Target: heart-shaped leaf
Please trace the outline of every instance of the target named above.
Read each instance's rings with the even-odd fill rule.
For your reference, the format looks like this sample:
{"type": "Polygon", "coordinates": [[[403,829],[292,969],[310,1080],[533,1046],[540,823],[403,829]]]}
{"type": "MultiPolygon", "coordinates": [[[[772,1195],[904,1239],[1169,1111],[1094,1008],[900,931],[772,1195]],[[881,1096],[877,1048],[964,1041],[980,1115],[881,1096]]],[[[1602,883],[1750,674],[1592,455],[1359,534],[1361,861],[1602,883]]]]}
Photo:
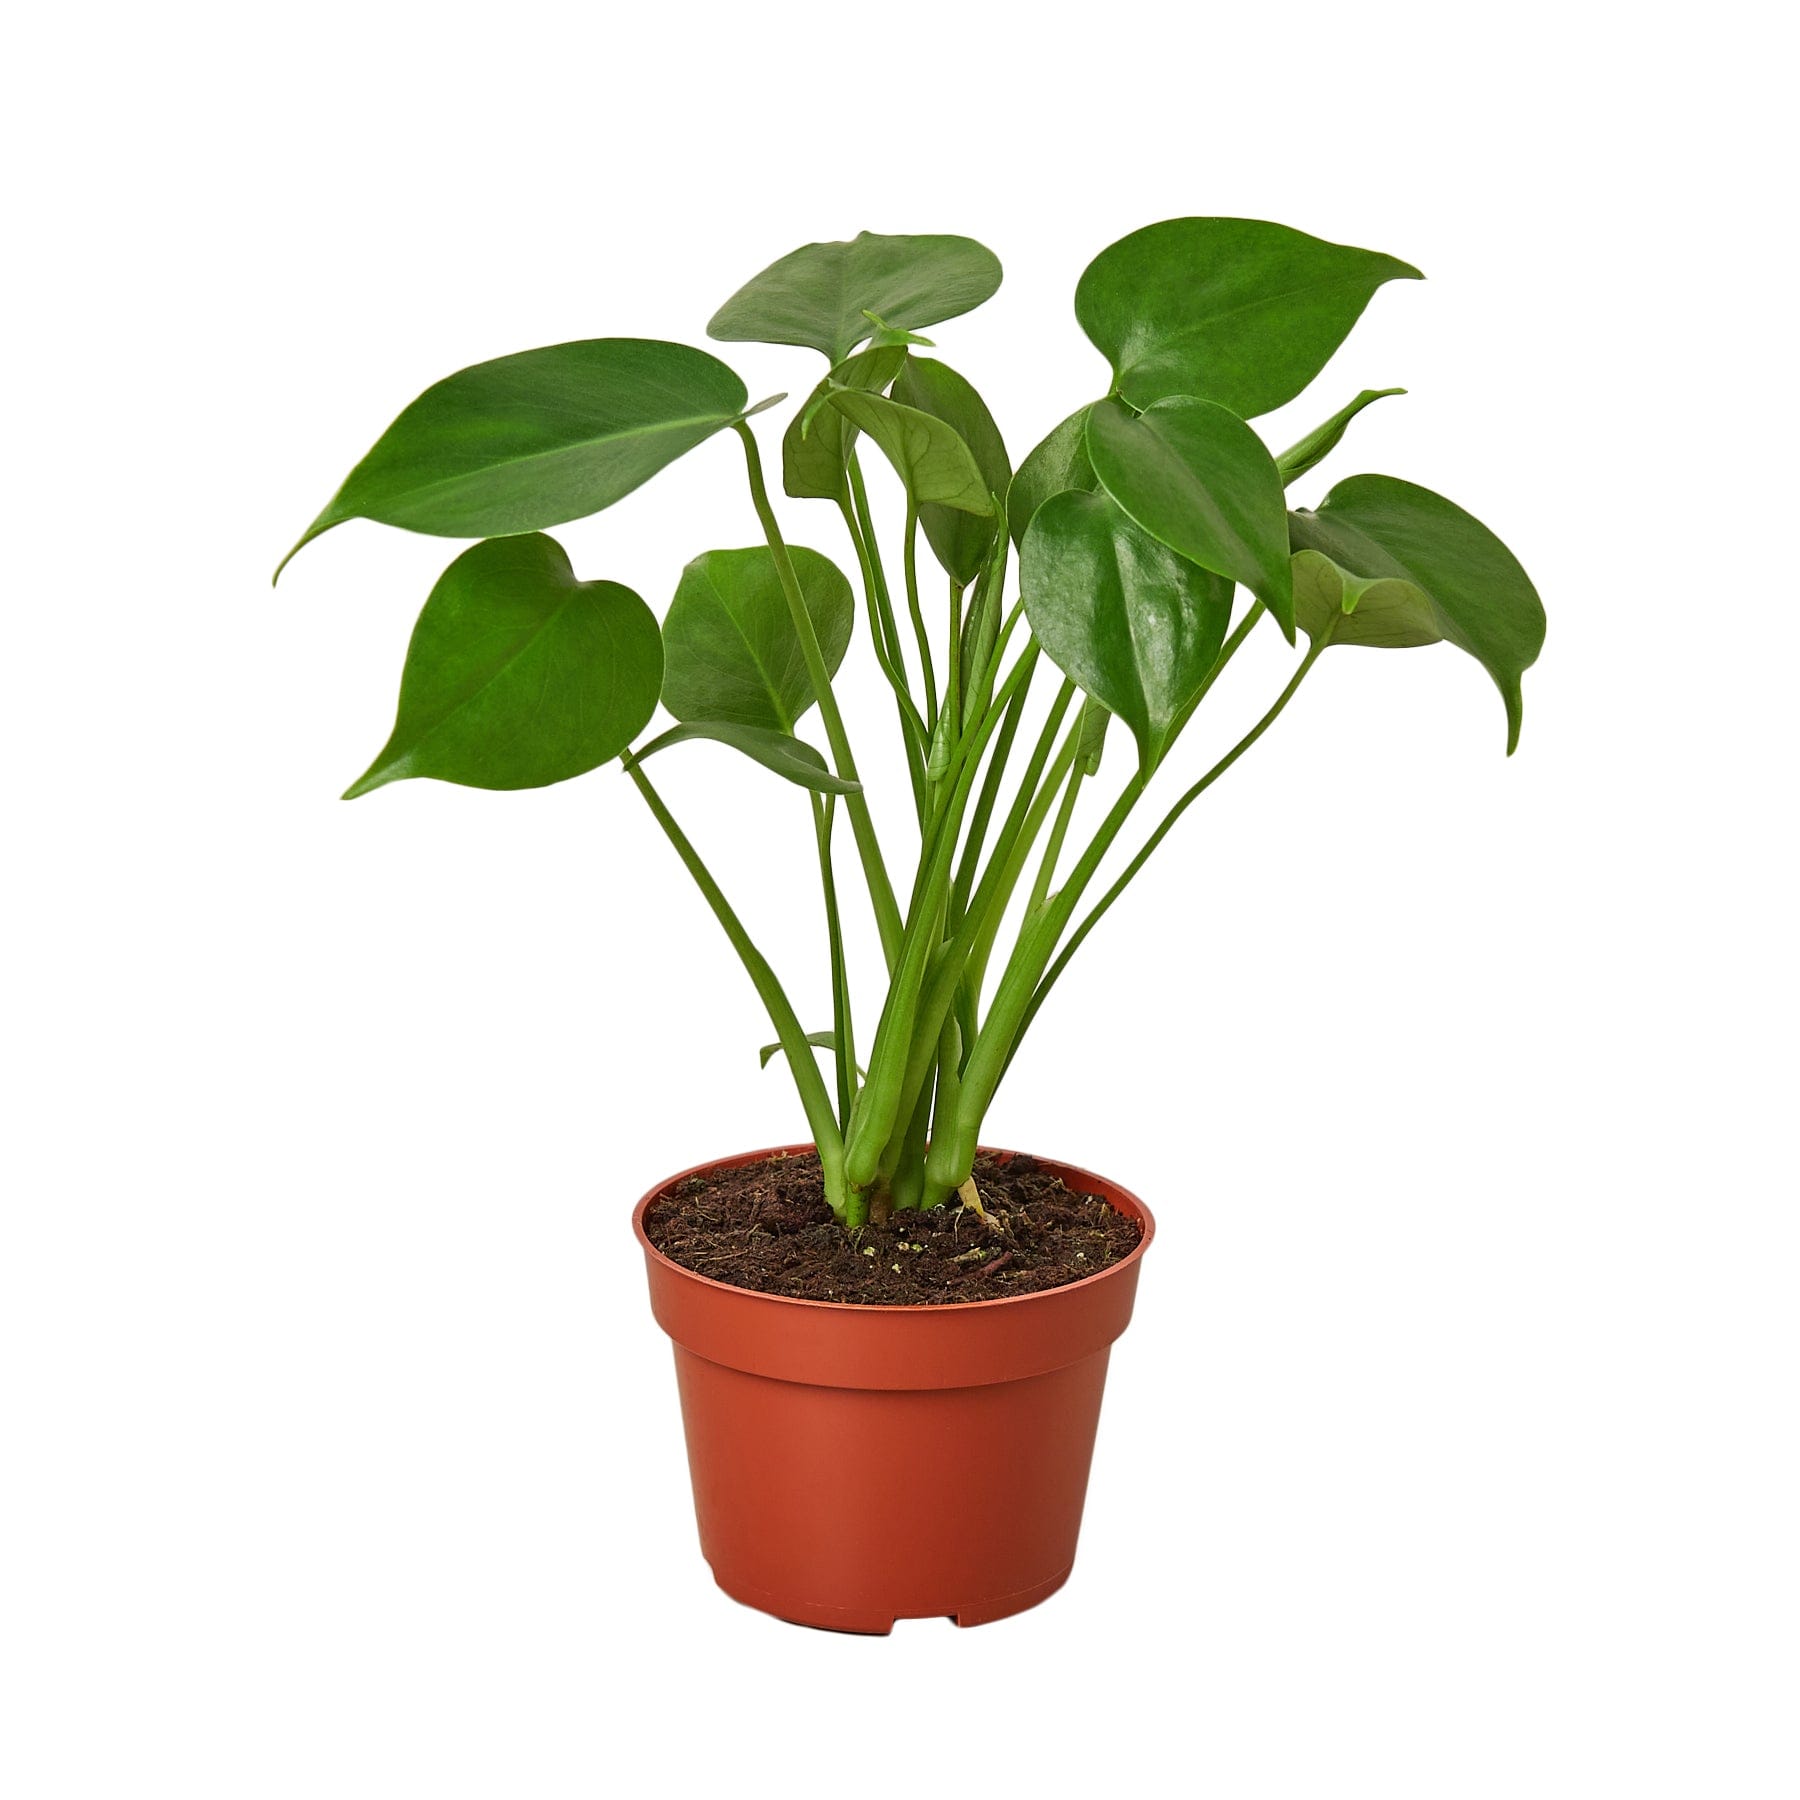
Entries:
{"type": "Polygon", "coordinates": [[[1077,286],[1076,313],[1083,330],[1114,367],[1115,391],[1140,411],[1173,394],[1207,398],[1248,419],[1291,400],[1320,372],[1381,284],[1395,278],[1420,279],[1419,270],[1386,255],[1331,243],[1274,223],[1230,218],[1182,218],[1151,225],[1116,242],[1091,262],[1077,286]]]}
{"type": "Polygon", "coordinates": [[[443,537],[486,537],[535,531],[601,511],[744,413],[748,393],[735,373],[708,353],[677,344],[637,339],[598,339],[530,351],[466,368],[431,387],[397,417],[284,560],[324,531],[354,516],[443,537]]]}
{"type": "Polygon", "coordinates": [[[708,326],[708,335],[717,340],[752,341],[814,348],[835,365],[883,326],[891,334],[903,334],[969,312],[997,291],[1002,273],[997,257],[973,239],[949,235],[881,235],[864,232],[852,240],[808,244],[778,260],[749,281],[720,308],[708,326]]]}
{"type": "Polygon", "coordinates": [[[1295,605],[1299,625],[1313,640],[1329,629],[1334,643],[1390,648],[1419,647],[1444,640],[1429,595],[1409,581],[1385,577],[1365,580],[1350,573],[1319,551],[1307,549],[1293,554],[1295,605]]]}
{"type": "Polygon", "coordinates": [[[1157,765],[1220,651],[1230,617],[1231,585],[1181,557],[1145,532],[1107,495],[1066,491],[1052,495],[1034,513],[1021,553],[1021,591],[1032,630],[1047,655],[1088,694],[1124,721],[1136,739],[1144,775],[1157,765]]]}
{"type": "Polygon", "coordinates": [[[865,349],[835,366],[816,388],[790,424],[783,438],[783,486],[789,497],[840,500],[848,495],[848,458],[857,431],[843,413],[828,404],[828,393],[837,386],[878,393],[888,388],[905,364],[906,352],[902,345],[865,349]]]}
{"type": "MultiPolygon", "coordinates": [[[[766,546],[706,552],[686,565],[663,626],[664,668],[661,698],[668,711],[683,723],[727,724],[789,734],[815,698],[805,659],[771,551],[766,546]]],[[[828,669],[834,673],[843,659],[851,634],[855,606],[848,580],[826,556],[803,546],[789,550],[805,604],[828,669]]]]}
{"type": "Polygon", "coordinates": [[[1138,416],[1114,399],[1089,408],[1086,441],[1090,461],[1103,487],[1141,527],[1189,561],[1250,589],[1266,605],[1291,641],[1294,628],[1286,510],[1280,476],[1265,446],[1249,426],[1222,406],[1200,399],[1177,397],[1160,401],[1138,416]]]}
{"type": "Polygon", "coordinates": [[[1086,417],[1089,409],[1085,406],[1060,423],[1029,454],[1018,469],[1007,492],[1008,525],[1015,544],[1022,544],[1027,526],[1038,507],[1053,494],[1066,491],[1093,492],[1100,486],[1086,449],[1086,417]]]}
{"type": "Polygon", "coordinates": [[[1406,389],[1395,388],[1384,390],[1364,390],[1354,400],[1275,459],[1284,484],[1289,484],[1318,465],[1340,442],[1350,422],[1364,409],[1381,398],[1403,395],[1406,389]]]}
{"type": "Polygon", "coordinates": [[[638,595],[615,582],[578,582],[560,544],[536,534],[488,540],[465,551],[441,576],[423,608],[409,644],[394,732],[370,768],[344,795],[351,799],[395,780],[425,777],[480,788],[508,790],[544,786],[585,773],[622,752],[654,713],[662,672],[661,643],[654,616],[638,595]]]}
{"type": "MultiPolygon", "coordinates": [[[[1485,525],[1444,497],[1414,484],[1383,475],[1358,475],[1336,485],[1316,512],[1298,511],[1290,515],[1290,535],[1296,551],[1311,550],[1363,584],[1379,581],[1381,589],[1339,585],[1339,621],[1331,642],[1402,646],[1442,639],[1463,648],[1487,669],[1503,696],[1508,722],[1508,755],[1517,747],[1522,713],[1521,676],[1539,655],[1545,634],[1545,614],[1535,588],[1514,555],[1485,525]],[[1398,591],[1403,584],[1418,597],[1398,591]]],[[[1301,623],[1316,636],[1335,582],[1331,572],[1311,563],[1297,575],[1308,587],[1301,623]]]]}
{"type": "MultiPolygon", "coordinates": [[[[947,423],[968,449],[991,495],[1006,496],[1013,476],[1003,438],[987,406],[967,379],[936,359],[909,357],[892,388],[893,400],[947,423]]],[[[991,513],[985,516],[932,502],[920,507],[920,522],[936,557],[949,575],[966,587],[983,568],[997,528],[991,513]]]]}
{"type": "Polygon", "coordinates": [[[698,740],[711,740],[728,745],[774,773],[798,785],[823,794],[845,794],[860,791],[860,783],[846,781],[830,772],[821,753],[812,745],[785,732],[718,721],[702,721],[674,726],[634,753],[639,762],[676,743],[698,740]]]}
{"type": "Polygon", "coordinates": [[[953,429],[938,418],[879,395],[835,388],[828,395],[829,402],[882,449],[909,493],[921,508],[930,502],[986,517],[994,510],[990,491],[967,445],[953,429]]]}

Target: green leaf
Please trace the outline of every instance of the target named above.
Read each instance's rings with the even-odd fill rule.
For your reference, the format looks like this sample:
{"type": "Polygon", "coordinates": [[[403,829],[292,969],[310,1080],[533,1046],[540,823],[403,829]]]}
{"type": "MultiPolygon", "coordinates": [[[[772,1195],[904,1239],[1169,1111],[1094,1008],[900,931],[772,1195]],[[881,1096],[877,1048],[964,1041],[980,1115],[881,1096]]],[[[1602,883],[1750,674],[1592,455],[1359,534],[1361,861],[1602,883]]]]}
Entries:
{"type": "Polygon", "coordinates": [[[1015,544],[1022,544],[1027,526],[1039,506],[1054,493],[1068,491],[1095,492],[1099,485],[1086,449],[1086,419],[1089,408],[1085,405],[1058,425],[1029,453],[1015,475],[1007,492],[1008,524],[1015,544]]]}
{"type": "MultiPolygon", "coordinates": [[[[806,1034],[805,1041],[814,1047],[835,1053],[837,1041],[835,1032],[828,1030],[806,1034]]],[[[759,1052],[759,1066],[766,1069],[772,1057],[783,1053],[783,1047],[779,1042],[763,1045],[759,1052]]],[[[867,1073],[859,1066],[858,1075],[867,1073]]]]}
{"type": "Polygon", "coordinates": [[[783,486],[789,497],[840,500],[848,494],[847,464],[857,430],[840,411],[826,403],[834,386],[878,393],[888,388],[906,361],[906,352],[900,345],[866,349],[835,366],[817,387],[786,430],[783,440],[783,486]]]}
{"type": "Polygon", "coordinates": [[[1189,561],[1250,589],[1265,604],[1291,641],[1294,628],[1286,510],[1279,473],[1265,446],[1249,426],[1222,406],[1200,399],[1177,397],[1161,401],[1137,416],[1116,400],[1101,401],[1089,409],[1086,441],[1090,461],[1103,487],[1141,527],[1189,561]]]}
{"type": "MultiPolygon", "coordinates": [[[[893,400],[943,421],[959,436],[970,452],[990,495],[1006,496],[1013,476],[1003,438],[986,404],[968,381],[941,361],[909,356],[893,387],[893,400]]],[[[991,512],[984,517],[933,502],[920,506],[920,522],[936,557],[949,575],[964,586],[972,583],[984,565],[997,528],[991,512]]]]}
{"type": "Polygon", "coordinates": [[[1329,628],[1334,644],[1352,643],[1370,647],[1397,648],[1418,647],[1443,641],[1429,595],[1410,581],[1393,578],[1362,579],[1348,572],[1318,550],[1305,549],[1293,554],[1295,605],[1299,626],[1314,640],[1329,628]]]}
{"type": "Polygon", "coordinates": [[[409,643],[395,727],[386,746],[344,798],[354,798],[395,780],[425,777],[480,788],[508,790],[544,786],[585,773],[622,752],[654,714],[662,673],[662,648],[654,616],[640,597],[618,583],[578,581],[560,544],[536,534],[488,540],[464,552],[444,572],[426,602],[409,643]]]}
{"type": "Polygon", "coordinates": [[[414,531],[450,537],[489,537],[534,531],[592,514],[612,504],[745,412],[747,392],[733,371],[704,351],[651,339],[596,339],[535,350],[476,365],[433,385],[397,417],[281,564],[308,542],[346,519],[361,517],[414,531]]]}
{"type": "Polygon", "coordinates": [[[980,470],[962,438],[940,419],[881,396],[844,389],[832,389],[827,401],[881,447],[908,491],[921,507],[932,502],[983,516],[991,514],[993,502],[980,470]]]}
{"type": "Polygon", "coordinates": [[[1350,403],[1275,459],[1285,486],[1318,465],[1340,442],[1350,422],[1365,408],[1381,398],[1403,395],[1407,390],[1400,388],[1382,390],[1364,390],[1350,403]]]}
{"type": "Polygon", "coordinates": [[[1488,528],[1452,502],[1422,487],[1383,475],[1358,475],[1337,484],[1316,511],[1290,514],[1290,534],[1297,552],[1316,551],[1321,559],[1296,568],[1296,609],[1308,634],[1317,637],[1336,592],[1339,621],[1331,642],[1401,647],[1443,639],[1465,650],[1487,669],[1501,692],[1508,720],[1508,755],[1517,747],[1522,713],[1521,676],[1540,653],[1545,633],[1545,613],[1534,586],[1513,554],[1488,528]],[[1355,580],[1344,583],[1323,561],[1355,580]]]}
{"type": "Polygon", "coordinates": [[[1153,771],[1220,651],[1230,617],[1231,585],[1186,560],[1146,533],[1107,495],[1066,491],[1052,495],[1035,511],[1021,553],[1021,590],[1032,629],[1046,654],[1088,694],[1122,719],[1137,739],[1142,773],[1153,771]]]}
{"type": "Polygon", "coordinates": [[[718,721],[699,721],[675,726],[634,753],[639,762],[676,743],[704,739],[725,743],[788,781],[822,794],[844,794],[860,791],[860,783],[847,781],[830,772],[821,753],[812,745],[784,732],[718,721]]]}
{"type": "Polygon", "coordinates": [[[1378,253],[1334,244],[1271,222],[1225,218],[1182,218],[1151,225],[1118,241],[1091,262],[1078,284],[1075,309],[1082,329],[1113,366],[1115,391],[1139,411],[1172,394],[1213,400],[1246,419],[1268,412],[1296,396],[1324,367],[1380,285],[1389,280],[1422,278],[1412,266],[1378,253]]]}
{"type": "MultiPolygon", "coordinates": [[[[763,545],[744,549],[711,551],[692,560],[684,570],[663,627],[665,665],[661,698],[669,713],[684,723],[728,724],[787,733],[814,702],[814,691],[771,551],[763,545]]],[[[797,544],[789,549],[805,603],[829,671],[835,673],[848,647],[855,612],[849,583],[828,557],[797,544]]]]}
{"type": "Polygon", "coordinates": [[[809,244],[776,261],[745,285],[714,314],[707,334],[717,340],[752,341],[814,348],[836,365],[880,327],[890,334],[910,332],[968,312],[992,296],[1000,284],[1002,268],[993,254],[971,238],[947,235],[885,236],[863,232],[853,240],[809,244]]]}

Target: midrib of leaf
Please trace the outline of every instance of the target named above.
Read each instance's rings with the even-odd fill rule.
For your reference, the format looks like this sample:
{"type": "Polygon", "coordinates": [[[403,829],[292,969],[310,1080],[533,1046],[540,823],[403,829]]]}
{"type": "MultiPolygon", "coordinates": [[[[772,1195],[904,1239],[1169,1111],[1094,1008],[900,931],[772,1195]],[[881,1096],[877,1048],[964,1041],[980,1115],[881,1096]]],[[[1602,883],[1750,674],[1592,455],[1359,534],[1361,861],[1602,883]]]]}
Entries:
{"type": "Polygon", "coordinates": [[[780,724],[780,729],[793,736],[793,722],[787,715],[768,669],[737,614],[726,601],[717,584],[709,576],[707,584],[719,607],[743,644],[752,664],[757,670],[780,724]]]}
{"type": "MultiPolygon", "coordinates": [[[[416,736],[414,748],[422,746],[426,739],[438,732],[456,714],[475,702],[534,647],[541,637],[562,615],[569,604],[587,588],[596,584],[573,582],[542,621],[532,626],[518,648],[501,662],[488,677],[432,720],[416,736]]],[[[544,688],[540,690],[537,704],[541,706],[548,683],[548,673],[544,688]]]]}
{"type": "MultiPolygon", "coordinates": [[[[704,425],[724,428],[736,414],[710,414],[662,422],[655,425],[588,437],[575,442],[497,459],[481,468],[443,477],[407,488],[403,491],[408,498],[455,490],[499,468],[518,468],[576,454],[594,448],[704,425]]],[[[346,513],[346,518],[360,515],[346,513]]]]}
{"type": "MultiPolygon", "coordinates": [[[[1185,341],[1201,334],[1221,321],[1276,304],[1287,299],[1343,287],[1361,285],[1362,278],[1345,275],[1333,279],[1306,283],[1277,294],[1265,295],[1207,315],[1194,324],[1169,332],[1157,340],[1160,347],[1185,341]]],[[[1121,382],[1147,359],[1141,353],[1128,365],[1120,369],[1118,378],[1121,382]]]]}

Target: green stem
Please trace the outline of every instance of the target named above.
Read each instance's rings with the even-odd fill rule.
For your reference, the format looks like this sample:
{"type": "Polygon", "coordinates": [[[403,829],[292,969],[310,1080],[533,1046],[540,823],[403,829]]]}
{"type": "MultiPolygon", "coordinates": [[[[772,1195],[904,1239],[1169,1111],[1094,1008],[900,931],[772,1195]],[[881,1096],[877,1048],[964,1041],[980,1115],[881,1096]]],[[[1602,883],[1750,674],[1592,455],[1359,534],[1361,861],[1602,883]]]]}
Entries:
{"type": "Polygon", "coordinates": [[[931,1119],[930,1095],[928,1090],[914,1108],[898,1151],[891,1159],[892,1171],[888,1178],[888,1192],[894,1210],[916,1210],[922,1205],[925,1187],[924,1164],[931,1119]]]}
{"type": "Polygon", "coordinates": [[[1035,771],[1028,771],[1005,832],[964,919],[931,964],[923,996],[916,1010],[899,1104],[901,1111],[927,1088],[943,1025],[961,997],[960,1013],[967,1021],[962,1043],[976,1040],[974,1009],[988,955],[1019,874],[1079,743],[1079,724],[1070,731],[1047,780],[1035,787],[1035,771]]]}
{"type": "MultiPolygon", "coordinates": [[[[769,500],[754,434],[743,420],[734,427],[744,445],[752,499],[786,597],[831,749],[837,774],[846,781],[859,781],[854,759],[823,656],[793,565],[769,500]]],[[[898,955],[903,926],[865,797],[859,788],[845,797],[887,964],[891,970],[898,955]]]]}
{"type": "Polygon", "coordinates": [[[853,445],[850,451],[847,466],[852,503],[862,540],[868,553],[881,623],[881,636],[905,686],[905,666],[888,584],[858,455],[853,445]]]}
{"type": "Polygon", "coordinates": [[[949,616],[948,663],[946,685],[946,708],[953,736],[960,732],[962,717],[961,707],[962,613],[963,584],[952,579],[949,586],[949,616]]]}
{"type": "Polygon", "coordinates": [[[1078,753],[1070,758],[1062,803],[1047,841],[1026,909],[1027,919],[1036,915],[1046,900],[1077,801],[1084,772],[1079,752],[1080,740],[1085,730],[1086,704],[1073,729],[1072,746],[1078,753]]]}
{"type": "Polygon", "coordinates": [[[1082,943],[1189,807],[1253,745],[1281,713],[1329,641],[1329,635],[1323,635],[1311,647],[1282,693],[1258,722],[1238,743],[1176,801],[1140,850],[1079,925],[1035,989],[1007,1054],[1007,1066],[1053,986],[1082,943]]]}
{"type": "Polygon", "coordinates": [[[918,584],[917,561],[918,509],[909,492],[907,503],[904,545],[904,574],[907,602],[920,658],[927,705],[925,716],[929,728],[935,730],[938,714],[935,672],[929,637],[923,617],[918,584]]]}
{"type": "Polygon", "coordinates": [[[815,825],[828,936],[833,1010],[834,1055],[840,1130],[847,1128],[854,1092],[853,1075],[855,1064],[847,970],[844,955],[831,843],[835,807],[833,796],[814,796],[815,825]]]}
{"type": "Polygon", "coordinates": [[[953,886],[949,915],[952,928],[958,925],[966,911],[981,851],[1029,691],[1028,683],[1017,690],[1005,711],[959,861],[953,886]]]}
{"type": "MultiPolygon", "coordinates": [[[[867,1076],[857,1100],[846,1142],[846,1179],[858,1190],[876,1178],[901,1115],[912,1049],[914,1021],[923,984],[940,941],[960,823],[983,748],[998,725],[1000,714],[991,711],[968,741],[950,783],[954,789],[933,826],[870,1057],[867,1076]]],[[[1038,651],[1032,644],[1008,677],[1006,697],[1029,677],[1038,651]]],[[[933,1022],[930,1039],[935,1042],[940,1024],[933,1022]]]]}
{"type": "Polygon", "coordinates": [[[744,928],[713,877],[629,751],[621,761],[719,921],[762,1000],[781,1043],[817,1146],[824,1174],[826,1198],[837,1213],[844,1215],[848,1198],[845,1187],[843,1138],[826,1088],[801,1025],[777,977],[744,928]]]}
{"type": "Polygon", "coordinates": [[[928,1185],[956,1189],[972,1170],[976,1136],[1005,1068],[1010,1047],[1039,977],[1080,897],[1144,789],[1145,777],[1139,772],[1132,777],[1072,871],[1068,881],[1038,917],[1025,924],[965,1068],[960,1109],[951,1128],[933,1135],[927,1171],[928,1185]]]}
{"type": "Polygon", "coordinates": [[[856,553],[863,580],[866,616],[876,659],[894,695],[899,716],[909,778],[917,813],[922,822],[925,811],[924,763],[927,733],[904,678],[891,657],[882,618],[879,596],[880,586],[870,548],[849,499],[840,499],[840,509],[856,553]]]}

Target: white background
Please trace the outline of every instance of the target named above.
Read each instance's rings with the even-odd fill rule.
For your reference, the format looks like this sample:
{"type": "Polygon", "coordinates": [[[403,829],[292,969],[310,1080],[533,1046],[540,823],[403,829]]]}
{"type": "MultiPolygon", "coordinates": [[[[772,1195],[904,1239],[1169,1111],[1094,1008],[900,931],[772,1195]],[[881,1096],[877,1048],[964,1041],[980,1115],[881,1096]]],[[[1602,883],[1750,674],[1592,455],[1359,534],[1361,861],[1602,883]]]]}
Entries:
{"type": "MultiPolygon", "coordinates": [[[[1800,1789],[1792,1033],[1792,316],[1776,51],[1727,3],[1672,29],[1612,6],[1204,8],[983,8],[397,7],[100,7],[39,14],[8,58],[7,605],[7,1186],[0,1266],[0,1784],[7,1796],[568,1796],[612,1793],[1790,1796],[1800,1789]],[[1069,304],[1084,262],[1138,224],[1193,211],[1269,217],[1416,261],[1430,280],[1386,288],[1312,393],[1265,424],[1277,448],[1365,385],[1410,388],[1359,420],[1322,480],[1373,467],[1449,492],[1497,528],[1536,576],[1552,621],[1513,761],[1487,678],[1454,650],[1332,653],[1269,740],[1208,797],[1085,953],[1004,1089],[989,1135],[1108,1170],[1148,1199],[1162,1227],[1113,1376],[1075,1579],[1045,1608],[978,1632],[922,1621],[866,1642],[782,1627],[719,1596],[696,1552],[668,1352],[649,1319],[628,1208],[670,1169],[802,1129],[747,983],[618,773],[518,796],[405,783],[347,807],[335,798],[384,740],[410,623],[450,547],[356,523],[310,547],[271,594],[271,566],[393,412],[439,375],[497,353],[589,335],[701,336],[718,301],[796,243],[870,230],[971,232],[1006,262],[998,299],[931,334],[994,404],[1016,457],[1104,381],[1069,304]]],[[[666,792],[811,1012],[824,1004],[804,804],[725,752],[696,746],[663,764],[666,792]]],[[[755,537],[728,437],[564,538],[582,575],[626,580],[662,608],[688,556],[755,537]]],[[[1291,657],[1267,632],[1175,760],[1192,777],[1274,693],[1291,657]]],[[[850,697],[866,761],[894,796],[891,717],[858,646],[850,697]]],[[[812,383],[810,353],[729,346],[754,395],[812,383]]],[[[830,508],[788,504],[794,535],[843,556],[830,508]]]]}

